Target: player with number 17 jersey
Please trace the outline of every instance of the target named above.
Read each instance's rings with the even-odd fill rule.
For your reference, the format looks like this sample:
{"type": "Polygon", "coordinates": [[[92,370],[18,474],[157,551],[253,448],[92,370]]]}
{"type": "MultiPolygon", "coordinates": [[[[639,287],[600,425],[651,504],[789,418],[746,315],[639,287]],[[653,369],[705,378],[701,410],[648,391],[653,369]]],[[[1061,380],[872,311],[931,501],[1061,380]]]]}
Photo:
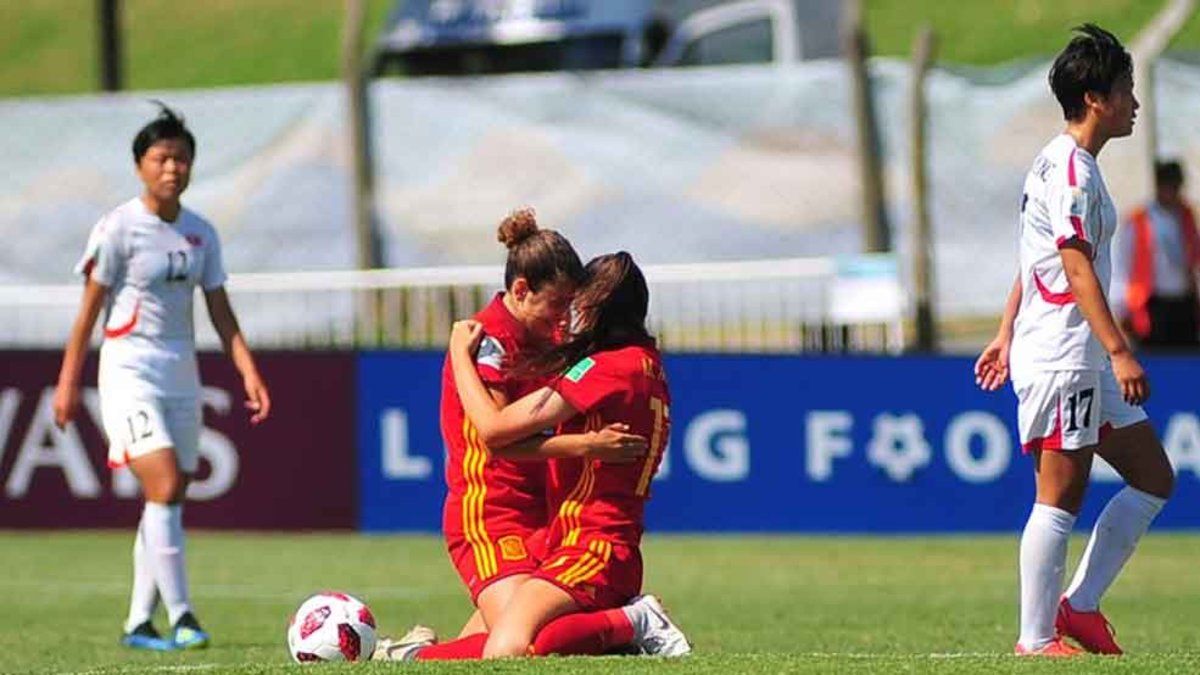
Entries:
{"type": "Polygon", "coordinates": [[[1019,236],[1021,297],[1015,321],[1010,359],[1013,383],[1019,399],[1018,420],[1024,450],[1069,450],[1095,445],[1102,433],[1146,419],[1141,407],[1125,403],[1111,372],[1106,354],[1072,295],[1060,252],[1063,246],[1083,246],[1090,252],[1093,268],[1102,288],[1108,287],[1111,271],[1111,241],[1119,219],[1095,158],[1065,132],[1051,141],[1038,156],[1025,181],[1019,236]]]}
{"type": "Polygon", "coordinates": [[[583,608],[619,607],[639,593],[642,585],[642,560],[639,547],[644,530],[644,511],[652,480],[662,459],[670,431],[670,393],[660,354],[652,339],[585,357],[549,386],[581,414],[562,424],[559,433],[579,433],[601,429],[607,423],[626,422],[631,432],[649,439],[647,456],[633,463],[609,463],[588,459],[555,459],[550,462],[549,494],[552,510],[546,561],[535,575],[568,591],[583,608]]]}

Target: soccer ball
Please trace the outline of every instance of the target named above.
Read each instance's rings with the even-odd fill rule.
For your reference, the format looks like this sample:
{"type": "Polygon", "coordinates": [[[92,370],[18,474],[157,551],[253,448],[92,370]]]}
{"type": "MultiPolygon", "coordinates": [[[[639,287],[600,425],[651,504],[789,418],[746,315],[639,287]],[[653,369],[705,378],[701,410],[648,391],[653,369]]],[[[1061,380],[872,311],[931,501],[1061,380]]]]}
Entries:
{"type": "Polygon", "coordinates": [[[369,660],[375,648],[376,638],[375,620],[369,608],[359,600],[347,594],[336,592],[323,592],[309,598],[303,602],[290,621],[287,632],[287,639],[290,655],[298,663],[320,661],[361,661],[369,660]]]}

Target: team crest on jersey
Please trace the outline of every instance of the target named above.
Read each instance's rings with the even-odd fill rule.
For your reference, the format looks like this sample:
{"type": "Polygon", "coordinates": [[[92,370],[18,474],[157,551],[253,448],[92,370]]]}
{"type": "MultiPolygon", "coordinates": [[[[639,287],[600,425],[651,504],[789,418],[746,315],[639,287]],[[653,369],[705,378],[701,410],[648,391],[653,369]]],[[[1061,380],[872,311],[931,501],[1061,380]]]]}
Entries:
{"type": "Polygon", "coordinates": [[[476,359],[476,364],[489,366],[497,370],[501,369],[505,352],[503,347],[499,340],[494,337],[485,335],[480,344],[476,359]]]}
{"type": "Polygon", "coordinates": [[[586,374],[590,370],[595,366],[595,361],[590,357],[586,357],[577,363],[565,373],[564,377],[571,382],[578,383],[586,374]]]}
{"type": "Polygon", "coordinates": [[[519,536],[513,535],[508,535],[498,539],[502,558],[507,561],[517,561],[526,559],[528,555],[523,541],[519,536]]]}
{"type": "Polygon", "coordinates": [[[203,240],[198,235],[190,234],[185,236],[186,241],[193,247],[197,248],[203,246],[203,240]]]}

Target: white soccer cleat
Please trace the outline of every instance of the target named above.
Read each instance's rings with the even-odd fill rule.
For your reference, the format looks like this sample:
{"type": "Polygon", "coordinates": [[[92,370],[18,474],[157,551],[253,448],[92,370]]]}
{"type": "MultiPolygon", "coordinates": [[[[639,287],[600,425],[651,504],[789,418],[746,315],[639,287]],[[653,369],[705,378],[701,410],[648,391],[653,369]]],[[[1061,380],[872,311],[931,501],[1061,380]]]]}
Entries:
{"type": "Polygon", "coordinates": [[[645,655],[672,658],[685,656],[691,653],[691,646],[683,632],[671,619],[655,596],[647,594],[639,596],[631,601],[625,608],[633,621],[637,638],[635,642],[645,655]]]}
{"type": "Polygon", "coordinates": [[[381,638],[378,642],[375,650],[372,655],[371,660],[378,661],[404,661],[413,660],[420,649],[437,643],[438,639],[435,631],[431,628],[421,625],[416,625],[399,639],[381,638]]]}

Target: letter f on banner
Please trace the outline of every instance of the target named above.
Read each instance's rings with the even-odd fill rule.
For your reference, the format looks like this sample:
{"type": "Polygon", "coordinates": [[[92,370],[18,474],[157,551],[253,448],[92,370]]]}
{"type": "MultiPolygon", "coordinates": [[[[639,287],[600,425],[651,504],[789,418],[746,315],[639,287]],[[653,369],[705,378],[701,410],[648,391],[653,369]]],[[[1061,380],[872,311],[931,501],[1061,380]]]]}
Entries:
{"type": "Polygon", "coordinates": [[[849,436],[853,423],[853,416],[848,411],[810,411],[806,418],[806,471],[810,479],[815,482],[825,482],[832,477],[834,459],[847,457],[852,453],[853,443],[849,436]]]}

